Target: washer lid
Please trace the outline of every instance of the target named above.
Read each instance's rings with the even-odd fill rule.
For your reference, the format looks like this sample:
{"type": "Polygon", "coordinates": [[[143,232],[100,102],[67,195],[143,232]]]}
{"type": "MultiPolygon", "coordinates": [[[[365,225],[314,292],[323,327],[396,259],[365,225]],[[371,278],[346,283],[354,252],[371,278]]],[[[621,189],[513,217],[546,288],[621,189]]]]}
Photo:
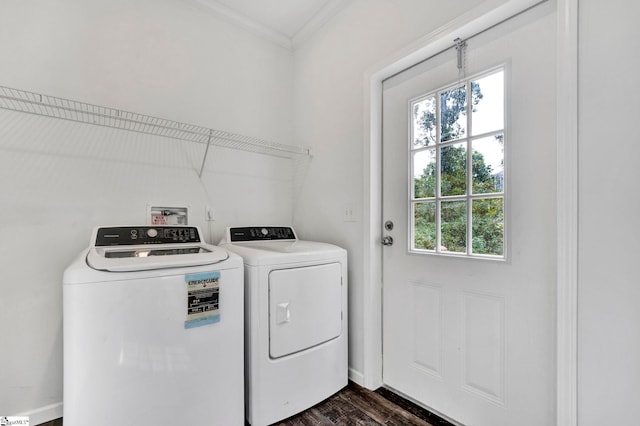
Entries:
{"type": "Polygon", "coordinates": [[[225,260],[229,257],[225,249],[204,243],[199,227],[177,226],[128,226],[124,227],[99,227],[94,230],[89,251],[86,258],[87,265],[96,270],[116,272],[137,271],[213,264],[225,260]]]}
{"type": "Polygon", "coordinates": [[[105,247],[94,247],[89,250],[86,259],[87,265],[93,269],[112,272],[123,272],[182,267],[206,265],[213,264],[226,260],[229,256],[225,249],[207,244],[179,244],[177,245],[149,245],[105,247]]]}

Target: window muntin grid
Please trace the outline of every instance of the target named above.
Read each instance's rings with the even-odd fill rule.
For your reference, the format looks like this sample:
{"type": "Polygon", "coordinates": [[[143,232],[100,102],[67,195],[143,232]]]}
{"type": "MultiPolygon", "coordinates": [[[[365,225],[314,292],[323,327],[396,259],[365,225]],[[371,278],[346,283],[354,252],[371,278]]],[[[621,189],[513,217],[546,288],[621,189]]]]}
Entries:
{"type": "Polygon", "coordinates": [[[420,97],[410,102],[409,180],[410,252],[505,259],[505,71],[502,67],[467,79],[420,97]]]}

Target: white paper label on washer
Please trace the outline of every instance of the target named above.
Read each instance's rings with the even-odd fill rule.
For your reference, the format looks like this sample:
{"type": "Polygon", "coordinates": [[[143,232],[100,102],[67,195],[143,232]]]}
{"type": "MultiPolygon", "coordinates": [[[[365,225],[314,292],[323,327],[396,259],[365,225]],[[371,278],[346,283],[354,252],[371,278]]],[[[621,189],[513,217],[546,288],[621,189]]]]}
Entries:
{"type": "Polygon", "coordinates": [[[187,317],[184,325],[185,329],[216,323],[220,321],[219,302],[220,278],[220,272],[216,271],[184,275],[187,286],[187,317]]]}

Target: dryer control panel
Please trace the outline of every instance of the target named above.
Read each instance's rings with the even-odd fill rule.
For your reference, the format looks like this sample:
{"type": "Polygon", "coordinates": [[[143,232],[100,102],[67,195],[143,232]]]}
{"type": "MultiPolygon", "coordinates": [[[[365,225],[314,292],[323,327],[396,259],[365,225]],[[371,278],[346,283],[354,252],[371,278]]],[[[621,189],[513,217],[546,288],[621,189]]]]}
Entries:
{"type": "Polygon", "coordinates": [[[267,227],[236,227],[228,228],[228,242],[268,241],[294,241],[298,239],[292,227],[267,227]]]}
{"type": "Polygon", "coordinates": [[[106,246],[119,246],[134,245],[157,244],[194,243],[198,243],[202,241],[197,227],[179,226],[139,226],[137,227],[102,227],[97,229],[95,239],[92,243],[97,247],[106,246]]]}

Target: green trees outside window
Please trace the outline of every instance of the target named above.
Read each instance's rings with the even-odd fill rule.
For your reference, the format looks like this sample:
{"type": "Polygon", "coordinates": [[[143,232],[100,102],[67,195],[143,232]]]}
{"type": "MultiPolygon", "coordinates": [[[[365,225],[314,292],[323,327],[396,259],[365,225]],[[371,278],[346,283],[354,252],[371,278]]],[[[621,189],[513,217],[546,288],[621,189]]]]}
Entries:
{"type": "Polygon", "coordinates": [[[499,71],[428,96],[412,104],[412,166],[413,174],[411,207],[413,214],[412,233],[414,250],[421,250],[475,255],[504,256],[504,134],[503,69],[499,71]],[[476,128],[484,133],[479,134],[476,128]]]}

